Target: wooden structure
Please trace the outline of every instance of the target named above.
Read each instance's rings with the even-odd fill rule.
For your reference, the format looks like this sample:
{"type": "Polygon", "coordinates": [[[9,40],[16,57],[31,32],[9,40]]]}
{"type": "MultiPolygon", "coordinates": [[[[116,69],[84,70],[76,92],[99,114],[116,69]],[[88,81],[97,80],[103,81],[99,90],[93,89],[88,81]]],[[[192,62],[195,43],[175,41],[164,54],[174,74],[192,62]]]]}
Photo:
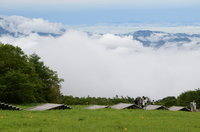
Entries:
{"type": "Polygon", "coordinates": [[[142,109],[140,107],[134,104],[122,103],[121,103],[111,106],[111,108],[116,109],[142,109]]]}
{"type": "Polygon", "coordinates": [[[4,103],[0,102],[0,110],[23,110],[21,108],[11,105],[4,103]]]}
{"type": "Polygon", "coordinates": [[[169,110],[174,111],[189,111],[191,110],[185,107],[179,106],[173,106],[169,108],[169,110]]]}
{"type": "Polygon", "coordinates": [[[37,111],[52,110],[61,110],[66,109],[70,109],[72,108],[68,106],[63,104],[59,104],[47,103],[48,104],[44,104],[36,106],[31,108],[26,109],[24,110],[33,111],[37,111]]]}
{"type": "Polygon", "coordinates": [[[149,110],[168,110],[165,106],[155,105],[148,105],[142,109],[149,110]]]}
{"type": "Polygon", "coordinates": [[[88,107],[85,108],[88,109],[92,109],[90,110],[95,109],[99,109],[108,108],[110,106],[98,105],[92,105],[88,107]]]}

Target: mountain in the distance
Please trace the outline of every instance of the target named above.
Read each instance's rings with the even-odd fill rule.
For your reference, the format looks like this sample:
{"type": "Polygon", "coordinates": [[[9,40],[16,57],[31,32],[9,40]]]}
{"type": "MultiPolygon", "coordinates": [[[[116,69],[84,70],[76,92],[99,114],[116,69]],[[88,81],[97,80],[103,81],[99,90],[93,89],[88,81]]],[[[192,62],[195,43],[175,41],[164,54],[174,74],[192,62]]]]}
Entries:
{"type": "MultiPolygon", "coordinates": [[[[194,40],[200,40],[200,34],[195,34],[177,33],[168,33],[160,31],[141,30],[140,30],[138,31],[125,34],[121,34],[120,36],[132,36],[133,39],[138,41],[142,43],[143,45],[144,46],[149,47],[153,47],[158,48],[166,44],[177,44],[181,45],[183,44],[192,42],[194,40]]],[[[198,45],[200,42],[200,41],[197,41],[198,45]]]]}
{"type": "MultiPolygon", "coordinates": [[[[63,35],[66,31],[65,27],[61,24],[48,22],[47,20],[36,18],[38,19],[30,19],[25,17],[17,16],[5,16],[1,17],[0,15],[0,37],[5,36],[11,36],[16,38],[19,37],[28,36],[32,34],[36,34],[40,36],[49,37],[49,36],[54,37],[58,37],[63,35]]],[[[169,33],[161,31],[142,30],[138,30],[138,31],[128,33],[116,34],[118,36],[131,36],[133,40],[136,40],[140,42],[143,46],[148,47],[159,48],[165,46],[174,46],[172,45],[181,46],[187,44],[196,44],[200,45],[200,34],[196,34],[178,33],[169,33]]],[[[94,34],[90,32],[85,32],[89,35],[87,36],[91,36],[94,34]]],[[[99,34],[100,37],[104,34],[99,34]]]]}

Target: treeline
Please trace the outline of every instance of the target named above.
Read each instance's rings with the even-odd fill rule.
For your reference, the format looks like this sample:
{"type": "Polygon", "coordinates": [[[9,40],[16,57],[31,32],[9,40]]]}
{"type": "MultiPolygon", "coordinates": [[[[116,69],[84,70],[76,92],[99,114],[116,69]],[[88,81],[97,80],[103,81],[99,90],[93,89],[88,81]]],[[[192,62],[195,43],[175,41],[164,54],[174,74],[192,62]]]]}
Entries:
{"type": "Polygon", "coordinates": [[[56,102],[60,101],[61,94],[60,91],[60,84],[63,80],[58,77],[57,73],[49,68],[50,67],[45,66],[43,62],[41,61],[39,56],[35,54],[33,54],[29,56],[27,55],[18,47],[13,46],[8,44],[4,44],[0,43],[0,100],[1,102],[12,103],[22,103],[45,102],[56,102]]]}
{"type": "MultiPolygon", "coordinates": [[[[134,103],[134,101],[136,98],[139,99],[142,97],[137,97],[135,98],[127,96],[127,97],[120,96],[116,95],[114,98],[96,97],[89,97],[91,96],[85,97],[80,97],[66,96],[62,96],[61,99],[61,103],[72,105],[94,105],[92,104],[101,105],[111,105],[119,103],[134,103]]],[[[200,108],[200,89],[198,89],[191,91],[187,91],[180,94],[177,98],[173,96],[169,96],[159,100],[155,101],[155,102],[150,99],[147,96],[148,100],[147,104],[150,104],[163,105],[167,107],[174,106],[181,106],[190,107],[189,104],[194,100],[195,100],[197,104],[197,108],[200,108]]]]}
{"type": "Polygon", "coordinates": [[[189,105],[191,101],[192,103],[193,99],[196,103],[197,104],[197,108],[200,108],[200,89],[195,89],[197,90],[192,90],[181,93],[177,98],[173,96],[169,96],[157,101],[156,100],[156,104],[163,105],[167,107],[174,106],[183,106],[190,107],[189,105]]]}
{"type": "Polygon", "coordinates": [[[130,97],[126,96],[128,97],[122,97],[124,96],[119,97],[117,94],[114,98],[97,97],[89,97],[91,96],[85,97],[80,97],[66,96],[62,96],[61,99],[61,103],[67,104],[70,105],[90,105],[94,104],[99,105],[111,105],[119,103],[132,103],[134,102],[134,98],[130,97]]]}

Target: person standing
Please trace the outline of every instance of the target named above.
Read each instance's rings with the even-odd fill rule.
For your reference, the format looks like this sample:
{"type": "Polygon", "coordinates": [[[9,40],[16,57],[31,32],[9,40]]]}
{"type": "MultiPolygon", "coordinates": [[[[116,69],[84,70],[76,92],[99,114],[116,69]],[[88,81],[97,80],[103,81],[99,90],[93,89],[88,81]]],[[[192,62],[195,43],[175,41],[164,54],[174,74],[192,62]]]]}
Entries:
{"type": "Polygon", "coordinates": [[[143,96],[142,99],[142,108],[145,108],[147,104],[147,98],[143,96]]]}
{"type": "Polygon", "coordinates": [[[140,100],[140,102],[143,109],[145,104],[144,101],[144,95],[140,100]]]}
{"type": "Polygon", "coordinates": [[[138,96],[134,101],[135,105],[139,106],[137,105],[139,105],[138,96]]]}
{"type": "Polygon", "coordinates": [[[153,99],[151,103],[153,106],[155,103],[155,101],[153,99]]]}
{"type": "Polygon", "coordinates": [[[144,107],[148,106],[147,105],[148,99],[147,97],[144,97],[144,107]]]}
{"type": "Polygon", "coordinates": [[[196,111],[196,103],[194,99],[192,102],[190,102],[191,111],[194,112],[196,111]]]}
{"type": "Polygon", "coordinates": [[[195,112],[196,110],[196,103],[194,99],[193,101],[193,106],[195,112]]]}

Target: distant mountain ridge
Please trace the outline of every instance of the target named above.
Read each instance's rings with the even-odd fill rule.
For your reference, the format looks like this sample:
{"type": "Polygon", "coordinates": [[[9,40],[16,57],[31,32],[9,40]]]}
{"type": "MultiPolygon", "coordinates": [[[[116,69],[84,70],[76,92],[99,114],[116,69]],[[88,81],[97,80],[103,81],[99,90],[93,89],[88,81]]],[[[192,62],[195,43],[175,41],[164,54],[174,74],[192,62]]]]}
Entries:
{"type": "MultiPolygon", "coordinates": [[[[23,17],[16,16],[12,16],[10,17],[0,17],[0,37],[5,36],[11,36],[16,38],[19,37],[28,36],[31,34],[36,34],[40,36],[48,37],[49,36],[54,37],[58,37],[63,35],[66,31],[66,30],[63,25],[62,25],[55,23],[51,23],[45,20],[41,19],[31,19],[23,17]]],[[[122,36],[120,37],[127,36],[131,36],[133,40],[136,40],[143,44],[143,46],[148,47],[159,48],[163,46],[167,46],[176,44],[181,46],[181,45],[193,43],[198,44],[200,45],[200,34],[196,34],[178,33],[169,33],[161,31],[142,30],[138,30],[138,31],[122,34],[115,34],[118,36],[122,36]]],[[[94,34],[90,32],[85,32],[89,35],[87,36],[91,36],[94,34]]],[[[99,34],[100,36],[104,34],[99,34]]]]}
{"type": "MultiPolygon", "coordinates": [[[[120,34],[120,36],[132,36],[133,40],[136,40],[142,43],[143,45],[144,46],[149,47],[149,46],[153,47],[158,48],[166,44],[171,43],[175,43],[180,45],[185,43],[189,43],[193,41],[194,39],[198,39],[200,40],[200,34],[195,34],[177,33],[168,33],[160,31],[141,30],[140,30],[138,31],[125,34],[120,34]]],[[[197,42],[199,45],[200,43],[200,41],[198,41],[197,42]]]]}

